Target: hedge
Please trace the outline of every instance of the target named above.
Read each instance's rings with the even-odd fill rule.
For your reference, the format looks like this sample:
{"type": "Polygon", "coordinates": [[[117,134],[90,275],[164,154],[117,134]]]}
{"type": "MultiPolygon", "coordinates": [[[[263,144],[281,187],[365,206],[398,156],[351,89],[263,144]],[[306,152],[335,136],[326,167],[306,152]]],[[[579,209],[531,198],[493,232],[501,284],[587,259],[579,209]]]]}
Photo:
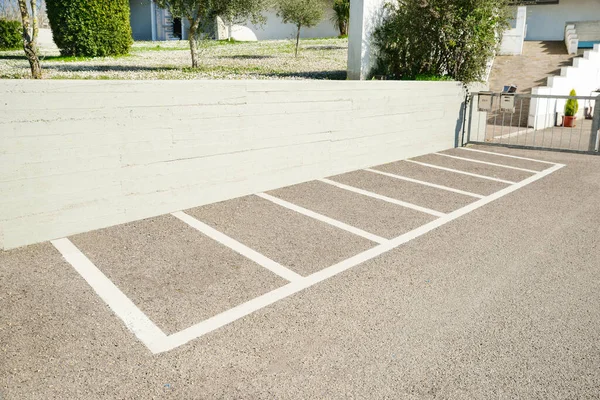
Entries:
{"type": "Polygon", "coordinates": [[[86,56],[90,57],[120,55],[127,54],[133,41],[130,23],[130,11],[129,0],[46,0],[48,16],[53,34],[54,41],[64,56],[86,56]]]}
{"type": "Polygon", "coordinates": [[[22,30],[22,26],[19,21],[0,19],[0,50],[14,50],[19,49],[23,47],[22,30]]]}

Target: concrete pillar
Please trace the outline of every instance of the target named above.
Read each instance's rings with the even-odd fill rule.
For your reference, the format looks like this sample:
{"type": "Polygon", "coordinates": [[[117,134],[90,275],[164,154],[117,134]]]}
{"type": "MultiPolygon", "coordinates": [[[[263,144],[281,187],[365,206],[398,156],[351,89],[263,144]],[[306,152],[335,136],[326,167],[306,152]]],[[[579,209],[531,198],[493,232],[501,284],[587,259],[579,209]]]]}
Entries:
{"type": "Polygon", "coordinates": [[[387,0],[351,0],[350,14],[349,33],[348,68],[348,80],[362,80],[367,79],[374,64],[373,50],[371,44],[372,33],[384,17],[384,5],[387,0]]]}

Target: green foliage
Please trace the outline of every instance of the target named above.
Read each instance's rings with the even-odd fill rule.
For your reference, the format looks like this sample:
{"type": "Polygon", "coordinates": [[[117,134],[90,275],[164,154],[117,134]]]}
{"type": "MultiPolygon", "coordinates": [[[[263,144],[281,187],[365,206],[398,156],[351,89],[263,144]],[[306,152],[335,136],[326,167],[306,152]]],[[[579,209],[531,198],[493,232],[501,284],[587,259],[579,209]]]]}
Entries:
{"type": "Polygon", "coordinates": [[[15,50],[23,47],[22,29],[22,25],[19,21],[0,19],[0,50],[15,50]]]}
{"type": "Polygon", "coordinates": [[[331,22],[337,27],[339,28],[341,38],[348,35],[348,28],[350,16],[350,0],[334,0],[333,7],[334,14],[331,18],[331,22]]]}
{"type": "Polygon", "coordinates": [[[295,54],[298,56],[300,33],[302,27],[311,27],[315,26],[323,19],[327,2],[324,0],[276,0],[275,6],[278,15],[284,23],[289,23],[294,24],[297,28],[295,54]]]}
{"type": "Polygon", "coordinates": [[[127,54],[133,41],[130,23],[130,13],[129,0],[47,0],[47,11],[55,42],[64,56],[85,56],[90,57],[120,55],[127,54]]]}
{"type": "MultiPolygon", "coordinates": [[[[565,105],[564,113],[566,117],[567,116],[571,117],[576,115],[579,109],[579,104],[577,99],[568,99],[565,105]]],[[[573,89],[572,91],[571,89],[569,96],[573,96],[571,97],[577,96],[575,89],[573,89]]]]}
{"type": "Polygon", "coordinates": [[[325,2],[322,0],[277,0],[276,5],[275,3],[277,14],[284,23],[290,23],[300,28],[303,27],[311,27],[315,26],[323,19],[325,11],[325,2]]]}
{"type": "Polygon", "coordinates": [[[386,76],[390,79],[414,79],[419,75],[444,76],[467,83],[482,79],[488,63],[498,48],[502,33],[508,28],[511,15],[507,0],[396,0],[388,4],[381,17],[381,22],[374,34],[374,43],[378,54],[374,74],[386,76]]]}

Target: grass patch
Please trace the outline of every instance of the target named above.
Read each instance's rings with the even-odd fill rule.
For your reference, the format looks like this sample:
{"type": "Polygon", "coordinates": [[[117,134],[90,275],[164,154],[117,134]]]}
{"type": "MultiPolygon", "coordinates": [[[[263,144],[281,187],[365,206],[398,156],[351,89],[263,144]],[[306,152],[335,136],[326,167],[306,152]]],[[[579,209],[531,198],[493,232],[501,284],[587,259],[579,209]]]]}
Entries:
{"type": "MultiPolygon", "coordinates": [[[[109,79],[132,80],[179,79],[331,79],[339,80],[346,78],[347,50],[347,39],[330,38],[332,39],[302,39],[299,57],[293,57],[294,46],[291,40],[281,40],[252,42],[226,41],[202,41],[199,51],[200,55],[200,68],[190,68],[191,58],[187,41],[143,42],[134,42],[129,55],[114,57],[62,57],[57,50],[44,50],[41,57],[44,79],[109,79]]],[[[18,52],[0,52],[0,76],[7,78],[27,78],[30,74],[29,65],[22,51],[18,52]]]]}
{"type": "Polygon", "coordinates": [[[419,81],[453,81],[455,80],[451,77],[447,76],[434,75],[420,74],[419,76],[418,74],[414,80],[419,81]]]}

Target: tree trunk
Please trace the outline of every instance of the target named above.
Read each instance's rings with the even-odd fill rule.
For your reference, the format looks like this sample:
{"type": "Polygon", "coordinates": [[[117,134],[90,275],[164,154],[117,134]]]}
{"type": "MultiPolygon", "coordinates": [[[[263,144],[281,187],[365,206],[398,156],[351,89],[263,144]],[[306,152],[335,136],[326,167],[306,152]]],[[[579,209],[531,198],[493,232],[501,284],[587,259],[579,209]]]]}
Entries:
{"type": "Polygon", "coordinates": [[[36,0],[31,0],[31,7],[32,11],[31,20],[26,0],[18,0],[20,10],[22,19],[23,31],[22,35],[23,37],[23,48],[30,65],[32,76],[35,79],[42,79],[42,72],[40,62],[37,53],[37,44],[38,28],[36,0]]]}
{"type": "Polygon", "coordinates": [[[197,69],[199,65],[198,54],[198,50],[197,27],[197,23],[191,22],[189,30],[189,37],[188,39],[190,44],[190,48],[192,61],[192,67],[197,69]]]}
{"type": "Polygon", "coordinates": [[[295,55],[296,59],[298,56],[299,43],[300,37],[301,25],[298,25],[297,28],[296,42],[295,55]]]}
{"type": "Polygon", "coordinates": [[[348,35],[347,22],[345,21],[340,21],[339,23],[339,27],[340,35],[342,36],[346,36],[348,35]]]}

